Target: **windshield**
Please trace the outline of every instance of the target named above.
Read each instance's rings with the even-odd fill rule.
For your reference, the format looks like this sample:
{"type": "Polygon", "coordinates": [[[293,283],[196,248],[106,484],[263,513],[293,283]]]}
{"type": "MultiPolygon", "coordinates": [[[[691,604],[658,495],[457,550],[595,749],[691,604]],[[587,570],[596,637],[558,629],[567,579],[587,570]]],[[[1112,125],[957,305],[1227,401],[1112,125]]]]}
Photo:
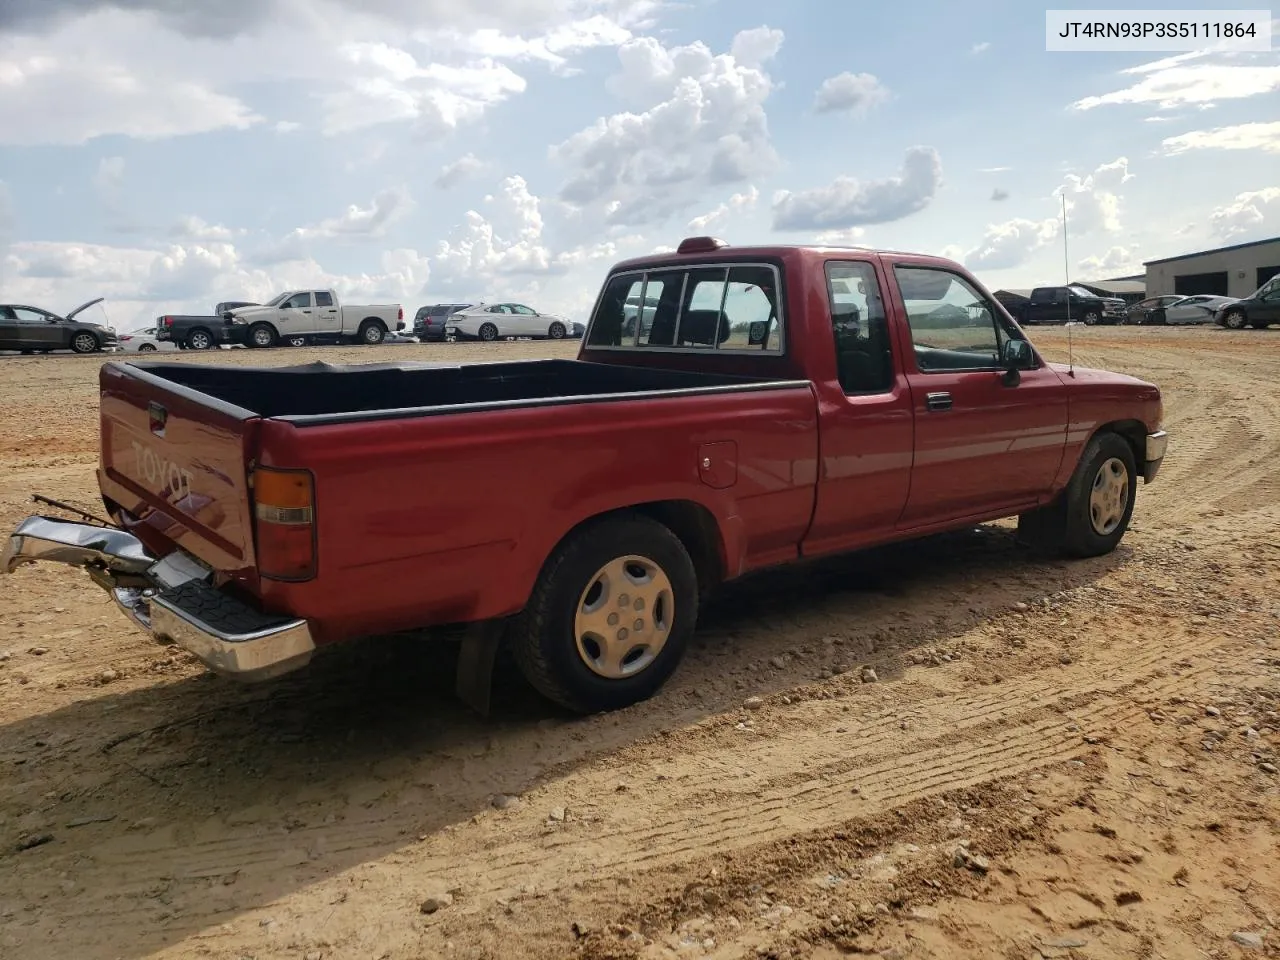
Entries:
{"type": "Polygon", "coordinates": [[[1073,286],[1069,288],[1072,293],[1078,296],[1091,298],[1095,296],[1093,293],[1088,290],[1078,286],[1073,286]]]}

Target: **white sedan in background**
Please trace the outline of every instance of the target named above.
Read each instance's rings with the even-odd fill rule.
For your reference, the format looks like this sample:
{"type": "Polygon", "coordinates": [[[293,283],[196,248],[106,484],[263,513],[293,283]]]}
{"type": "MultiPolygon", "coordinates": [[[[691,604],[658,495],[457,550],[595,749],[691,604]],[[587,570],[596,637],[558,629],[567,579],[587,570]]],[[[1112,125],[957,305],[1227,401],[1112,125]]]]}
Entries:
{"type": "Polygon", "coordinates": [[[509,303],[478,304],[449,315],[446,324],[446,336],[458,339],[492,341],[512,337],[563,339],[574,330],[573,322],[561,316],[539,312],[523,304],[509,303]]]}
{"type": "Polygon", "coordinates": [[[128,352],[147,353],[161,351],[176,351],[179,347],[170,341],[161,341],[156,338],[157,331],[154,326],[118,336],[118,349],[122,352],[128,352]]]}
{"type": "Polygon", "coordinates": [[[1218,310],[1227,303],[1233,302],[1236,298],[1214,295],[1193,295],[1187,296],[1164,308],[1164,322],[1170,325],[1197,324],[1210,323],[1218,310]]]}

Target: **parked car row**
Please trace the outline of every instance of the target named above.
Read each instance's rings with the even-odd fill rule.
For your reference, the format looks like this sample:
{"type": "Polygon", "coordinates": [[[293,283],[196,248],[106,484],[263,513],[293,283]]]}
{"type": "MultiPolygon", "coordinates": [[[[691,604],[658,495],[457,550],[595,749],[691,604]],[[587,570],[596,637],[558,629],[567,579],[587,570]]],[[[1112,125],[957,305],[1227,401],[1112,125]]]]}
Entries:
{"type": "Polygon", "coordinates": [[[421,308],[415,318],[413,332],[421,341],[466,340],[494,341],[511,338],[553,339],[580,338],[585,331],[585,326],[559,315],[541,312],[521,303],[505,302],[488,304],[482,303],[445,303],[421,308]]]}
{"type": "Polygon", "coordinates": [[[1181,325],[1206,323],[1213,320],[1216,312],[1224,305],[1236,302],[1234,298],[1212,295],[1168,295],[1145,299],[1128,307],[1127,323],[1138,325],[1181,325]]]}

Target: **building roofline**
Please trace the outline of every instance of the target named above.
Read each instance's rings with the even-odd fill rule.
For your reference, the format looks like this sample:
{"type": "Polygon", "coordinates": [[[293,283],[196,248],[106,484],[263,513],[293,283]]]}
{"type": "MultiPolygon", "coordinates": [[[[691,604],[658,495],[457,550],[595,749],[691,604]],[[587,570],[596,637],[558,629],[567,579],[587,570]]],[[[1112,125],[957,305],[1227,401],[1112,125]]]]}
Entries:
{"type": "Polygon", "coordinates": [[[1144,266],[1148,266],[1193,258],[1206,255],[1234,251],[1262,245],[1280,242],[1280,236],[1201,251],[1170,257],[1144,261],[1144,266]]]}

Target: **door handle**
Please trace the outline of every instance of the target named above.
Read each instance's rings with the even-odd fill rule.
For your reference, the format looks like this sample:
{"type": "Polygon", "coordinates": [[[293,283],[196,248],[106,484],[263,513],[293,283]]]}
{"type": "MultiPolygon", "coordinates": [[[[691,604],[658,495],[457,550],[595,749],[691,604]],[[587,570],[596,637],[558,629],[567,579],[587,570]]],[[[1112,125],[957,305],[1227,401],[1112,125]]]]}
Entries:
{"type": "Polygon", "coordinates": [[[309,309],[304,309],[300,312],[307,314],[310,314],[312,311],[309,309]]]}
{"type": "Polygon", "coordinates": [[[928,410],[933,411],[943,411],[951,409],[953,405],[952,395],[948,392],[931,392],[926,395],[926,405],[928,410]]]}

